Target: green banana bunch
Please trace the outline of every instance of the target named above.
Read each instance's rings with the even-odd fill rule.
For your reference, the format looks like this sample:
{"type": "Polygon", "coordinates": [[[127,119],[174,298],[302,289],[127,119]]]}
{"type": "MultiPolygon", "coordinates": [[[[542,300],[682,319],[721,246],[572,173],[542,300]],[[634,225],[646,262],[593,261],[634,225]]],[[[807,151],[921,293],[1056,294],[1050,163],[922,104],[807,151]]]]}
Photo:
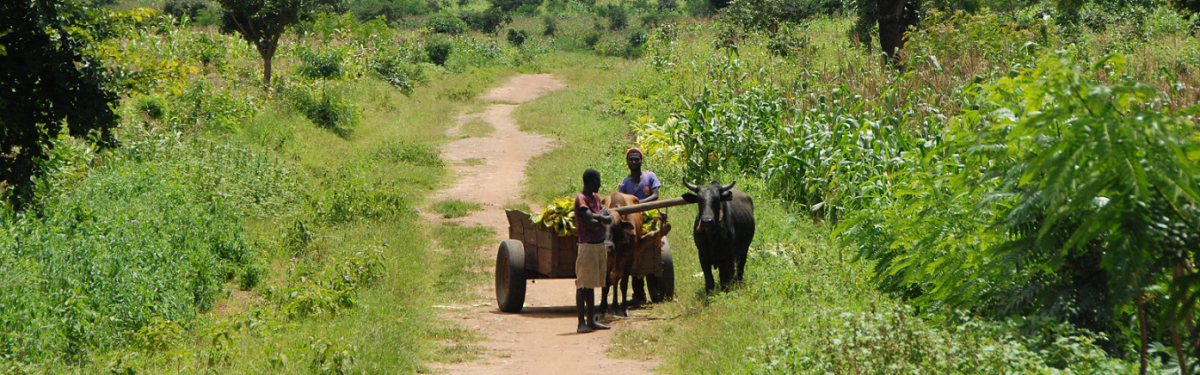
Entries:
{"type": "Polygon", "coordinates": [[[532,219],[533,224],[540,224],[552,229],[559,236],[571,236],[577,234],[574,220],[575,216],[574,209],[574,201],[570,198],[559,198],[545,208],[540,214],[536,214],[532,219]]]}
{"type": "Polygon", "coordinates": [[[650,233],[659,230],[665,222],[663,214],[662,216],[657,208],[652,210],[644,211],[642,212],[643,226],[643,233],[650,233]]]}

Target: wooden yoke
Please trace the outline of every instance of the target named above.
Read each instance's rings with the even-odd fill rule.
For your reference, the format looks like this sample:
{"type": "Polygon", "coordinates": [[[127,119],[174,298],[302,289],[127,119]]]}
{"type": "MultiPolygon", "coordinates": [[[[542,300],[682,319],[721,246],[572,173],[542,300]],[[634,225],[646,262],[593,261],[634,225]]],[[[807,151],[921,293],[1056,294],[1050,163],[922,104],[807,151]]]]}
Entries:
{"type": "Polygon", "coordinates": [[[655,209],[685,205],[690,203],[680,197],[658,200],[646,203],[642,203],[626,206],[618,207],[612,210],[621,215],[626,215],[634,213],[638,213],[655,209]]]}

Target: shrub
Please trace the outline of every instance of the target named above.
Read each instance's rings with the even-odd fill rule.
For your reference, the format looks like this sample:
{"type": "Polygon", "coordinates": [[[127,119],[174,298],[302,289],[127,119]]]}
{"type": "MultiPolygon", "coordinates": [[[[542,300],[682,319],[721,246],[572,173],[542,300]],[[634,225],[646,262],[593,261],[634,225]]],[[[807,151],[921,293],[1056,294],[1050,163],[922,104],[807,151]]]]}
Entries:
{"type": "Polygon", "coordinates": [[[396,53],[389,53],[381,51],[370,63],[372,71],[381,79],[387,82],[400,90],[406,95],[410,95],[415,87],[425,79],[423,69],[418,65],[410,63],[403,57],[396,53]]]}
{"type": "Polygon", "coordinates": [[[638,31],[631,34],[628,40],[631,47],[635,49],[638,49],[642,47],[647,43],[649,38],[644,32],[638,31]]]}
{"type": "Polygon", "coordinates": [[[543,17],[544,30],[543,33],[544,36],[554,36],[557,32],[557,23],[554,18],[550,16],[543,17]]]}
{"type": "Polygon", "coordinates": [[[491,7],[485,10],[474,12],[468,12],[464,14],[467,23],[471,29],[482,32],[494,34],[498,32],[504,25],[512,22],[512,17],[497,7],[491,7]]]}
{"type": "Polygon", "coordinates": [[[441,38],[431,37],[426,40],[425,48],[429,61],[437,65],[444,65],[447,60],[454,50],[454,43],[450,40],[446,38],[441,38]]]}
{"type": "Polygon", "coordinates": [[[464,32],[468,29],[468,24],[463,20],[453,14],[442,12],[431,16],[426,22],[426,27],[428,27],[437,33],[446,34],[460,34],[464,32]]]}
{"type": "Polygon", "coordinates": [[[322,52],[315,50],[308,46],[302,46],[297,49],[296,55],[303,62],[298,68],[298,73],[305,77],[313,79],[321,78],[330,79],[335,79],[342,78],[344,74],[343,69],[344,54],[340,50],[332,48],[322,52]]]}
{"type": "Polygon", "coordinates": [[[508,40],[508,42],[514,46],[519,47],[523,45],[528,35],[524,30],[509,29],[506,39],[508,40]]]}
{"type": "Polygon", "coordinates": [[[431,8],[424,0],[354,0],[347,3],[347,9],[355,14],[360,21],[368,21],[382,16],[387,20],[393,22],[397,21],[409,16],[430,14],[431,8]]]}
{"type": "Polygon", "coordinates": [[[342,97],[341,91],[322,89],[319,94],[314,94],[311,89],[301,86],[293,86],[285,90],[294,107],[317,126],[331,131],[341,137],[349,137],[360,123],[361,119],[359,108],[354,104],[342,97]]]}
{"type": "Polygon", "coordinates": [[[226,48],[221,40],[211,37],[207,34],[202,34],[194,41],[197,51],[196,59],[206,66],[220,66],[225,58],[226,48]]]}
{"type": "Polygon", "coordinates": [[[505,13],[511,12],[522,7],[531,6],[535,8],[541,4],[543,0],[491,0],[491,3],[498,9],[505,13]]]}
{"type": "Polygon", "coordinates": [[[630,46],[628,42],[620,39],[605,39],[596,44],[595,49],[596,53],[603,56],[624,57],[629,57],[630,50],[630,46]]]}
{"type": "Polygon", "coordinates": [[[149,120],[162,120],[166,114],[166,109],[161,98],[157,96],[145,95],[137,97],[134,101],[134,107],[136,111],[143,115],[149,120]]]}
{"type": "Polygon", "coordinates": [[[239,92],[232,90],[228,87],[222,88],[214,87],[202,81],[195,81],[176,97],[167,101],[170,105],[167,112],[168,116],[167,121],[176,126],[190,131],[201,130],[222,130],[231,131],[235,129],[245,120],[253,115],[256,109],[252,97],[239,96],[239,92]]]}
{"type": "Polygon", "coordinates": [[[762,30],[777,32],[783,23],[801,23],[810,18],[819,15],[831,15],[842,10],[843,6],[842,0],[733,0],[723,11],[730,22],[749,29],[762,30]]]}
{"type": "Polygon", "coordinates": [[[621,30],[628,26],[628,15],[624,6],[617,4],[612,4],[599,8],[599,14],[609,21],[609,29],[614,31],[621,30]]]}
{"type": "Polygon", "coordinates": [[[169,0],[164,3],[162,13],[173,16],[177,19],[183,19],[185,16],[190,19],[195,19],[202,14],[200,12],[207,10],[208,6],[204,2],[197,0],[169,0]]]}
{"type": "Polygon", "coordinates": [[[374,164],[362,159],[355,159],[349,161],[337,170],[331,178],[323,181],[322,189],[325,193],[319,199],[316,205],[316,215],[318,220],[327,223],[341,223],[364,219],[374,219],[414,214],[415,212],[408,201],[404,181],[394,180],[381,180],[368,174],[374,164]]]}
{"type": "Polygon", "coordinates": [[[603,34],[598,32],[590,32],[592,33],[585,34],[582,38],[585,46],[590,49],[595,49],[603,34]]]}
{"type": "Polygon", "coordinates": [[[816,51],[807,34],[799,31],[796,27],[789,25],[784,25],[779,32],[771,36],[767,43],[768,50],[774,55],[785,58],[803,56],[807,56],[816,51]]]}

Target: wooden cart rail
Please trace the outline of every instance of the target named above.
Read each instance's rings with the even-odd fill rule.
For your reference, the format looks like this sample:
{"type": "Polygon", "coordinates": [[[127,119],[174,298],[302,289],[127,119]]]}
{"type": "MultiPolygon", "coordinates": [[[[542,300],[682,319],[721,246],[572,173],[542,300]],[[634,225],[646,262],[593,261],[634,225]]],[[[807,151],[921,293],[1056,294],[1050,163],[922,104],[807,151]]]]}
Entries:
{"type": "Polygon", "coordinates": [[[690,203],[680,197],[676,197],[649,202],[615,208],[614,211],[621,215],[625,215],[633,213],[637,213],[655,209],[679,206],[688,204],[690,203]]]}

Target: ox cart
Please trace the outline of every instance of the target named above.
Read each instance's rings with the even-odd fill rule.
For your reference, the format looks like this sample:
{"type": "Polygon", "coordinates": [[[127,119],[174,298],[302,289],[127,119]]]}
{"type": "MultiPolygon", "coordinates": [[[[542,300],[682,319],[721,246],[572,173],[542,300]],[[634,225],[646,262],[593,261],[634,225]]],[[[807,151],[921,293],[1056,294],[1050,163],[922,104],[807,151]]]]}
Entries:
{"type": "MultiPolygon", "coordinates": [[[[524,305],[527,280],[575,278],[578,236],[560,236],[551,229],[542,225],[532,223],[531,214],[516,210],[505,210],[509,226],[509,238],[500,242],[495,268],[495,289],[500,311],[513,313],[521,311],[524,305]]],[[[656,276],[648,279],[652,299],[656,301],[674,296],[674,266],[670,250],[654,246],[652,251],[644,251],[634,263],[630,276],[656,276]]],[[[623,215],[659,208],[681,205],[688,203],[679,198],[668,199],[612,209],[623,215]]]]}

